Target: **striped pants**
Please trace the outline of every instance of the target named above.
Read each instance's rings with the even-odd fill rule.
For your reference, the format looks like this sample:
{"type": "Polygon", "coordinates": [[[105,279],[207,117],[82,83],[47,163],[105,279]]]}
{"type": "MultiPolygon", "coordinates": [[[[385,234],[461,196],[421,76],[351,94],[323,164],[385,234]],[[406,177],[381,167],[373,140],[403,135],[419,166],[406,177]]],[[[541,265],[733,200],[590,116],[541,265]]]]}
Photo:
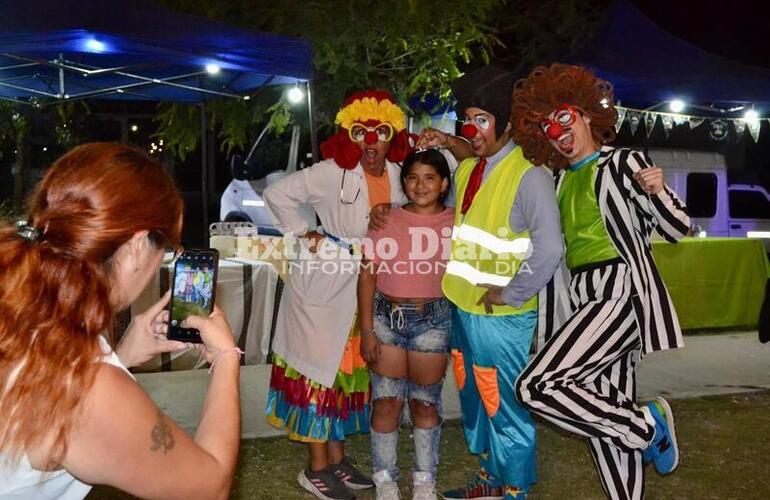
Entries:
{"type": "Polygon", "coordinates": [[[653,438],[655,422],[635,404],[635,365],[641,348],[640,333],[634,314],[631,283],[627,265],[621,261],[591,268],[573,274],[570,285],[573,315],[530,362],[517,381],[516,394],[523,406],[566,430],[588,438],[605,492],[611,499],[640,499],[644,497],[644,467],[642,451],[653,438]]]}

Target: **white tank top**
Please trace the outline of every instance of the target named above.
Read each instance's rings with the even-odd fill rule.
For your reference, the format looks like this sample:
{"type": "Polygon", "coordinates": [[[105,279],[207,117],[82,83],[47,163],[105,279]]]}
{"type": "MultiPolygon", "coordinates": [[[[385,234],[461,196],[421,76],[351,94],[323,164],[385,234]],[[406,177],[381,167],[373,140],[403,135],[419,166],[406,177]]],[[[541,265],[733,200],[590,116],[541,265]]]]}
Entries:
{"type": "MultiPolygon", "coordinates": [[[[12,465],[5,460],[2,454],[0,454],[0,497],[4,500],[28,500],[32,499],[41,500],[82,500],[89,492],[92,487],[78,480],[64,469],[52,471],[40,471],[32,467],[26,455],[21,458],[18,464],[12,465]]],[[[104,338],[99,336],[100,344],[103,354],[100,361],[120,368],[134,378],[121,362],[104,338]]]]}

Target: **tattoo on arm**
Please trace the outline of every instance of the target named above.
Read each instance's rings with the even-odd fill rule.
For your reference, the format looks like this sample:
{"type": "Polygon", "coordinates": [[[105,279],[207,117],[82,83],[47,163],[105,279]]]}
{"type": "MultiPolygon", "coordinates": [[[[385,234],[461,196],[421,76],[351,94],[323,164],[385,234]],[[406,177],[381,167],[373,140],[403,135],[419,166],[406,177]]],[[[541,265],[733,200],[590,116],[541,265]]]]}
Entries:
{"type": "Polygon", "coordinates": [[[151,438],[152,442],[151,451],[157,451],[162,449],[164,454],[165,454],[174,447],[175,443],[171,427],[166,421],[166,417],[162,411],[163,410],[157,409],[157,422],[151,432],[151,438]]]}

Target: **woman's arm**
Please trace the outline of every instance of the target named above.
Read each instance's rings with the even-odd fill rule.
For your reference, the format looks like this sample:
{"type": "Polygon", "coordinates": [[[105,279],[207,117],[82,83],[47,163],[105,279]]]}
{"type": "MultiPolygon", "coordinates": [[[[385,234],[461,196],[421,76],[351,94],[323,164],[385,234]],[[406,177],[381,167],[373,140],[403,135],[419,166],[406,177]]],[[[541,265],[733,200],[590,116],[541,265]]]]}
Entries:
{"type": "MultiPolygon", "coordinates": [[[[224,499],[228,497],[237,457],[240,435],[239,358],[231,347],[220,342],[221,348],[216,356],[211,382],[207,392],[197,433],[193,440],[172,421],[128,375],[117,367],[106,365],[100,367],[95,383],[84,404],[69,438],[67,452],[60,465],[86,483],[111,485],[141,498],[224,499]]],[[[217,328],[231,336],[222,312],[217,311],[209,318],[196,318],[197,324],[189,321],[185,325],[208,329],[217,328]]],[[[206,356],[211,360],[214,349],[206,356]]]]}
{"type": "Polygon", "coordinates": [[[358,306],[358,314],[359,328],[362,336],[361,341],[362,356],[366,362],[372,365],[376,364],[379,354],[379,344],[373,330],[374,304],[374,296],[376,288],[376,263],[363,258],[358,278],[357,298],[358,306]]]}
{"type": "Polygon", "coordinates": [[[319,201],[320,194],[323,189],[324,175],[329,175],[322,162],[287,176],[265,189],[263,195],[269,213],[277,222],[278,229],[285,234],[289,233],[297,235],[303,235],[312,229],[301,215],[300,204],[312,204],[319,201]]]}

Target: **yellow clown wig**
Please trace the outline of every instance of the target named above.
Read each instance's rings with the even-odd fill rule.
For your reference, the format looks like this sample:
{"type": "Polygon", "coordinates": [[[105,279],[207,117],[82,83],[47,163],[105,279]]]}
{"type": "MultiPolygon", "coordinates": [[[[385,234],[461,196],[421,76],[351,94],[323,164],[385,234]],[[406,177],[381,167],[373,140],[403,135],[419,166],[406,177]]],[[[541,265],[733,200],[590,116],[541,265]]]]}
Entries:
{"type": "Polygon", "coordinates": [[[325,159],[334,159],[341,168],[348,169],[355,168],[362,154],[360,147],[349,138],[349,130],[355,124],[361,124],[368,127],[387,124],[392,127],[394,134],[390,141],[387,157],[390,162],[399,162],[403,161],[412,148],[410,141],[411,136],[407,132],[405,126],[406,119],[404,113],[398,106],[395,99],[391,93],[383,90],[367,90],[351,94],[345,101],[336,116],[335,123],[340,126],[340,130],[321,145],[321,153],[325,159]]]}

